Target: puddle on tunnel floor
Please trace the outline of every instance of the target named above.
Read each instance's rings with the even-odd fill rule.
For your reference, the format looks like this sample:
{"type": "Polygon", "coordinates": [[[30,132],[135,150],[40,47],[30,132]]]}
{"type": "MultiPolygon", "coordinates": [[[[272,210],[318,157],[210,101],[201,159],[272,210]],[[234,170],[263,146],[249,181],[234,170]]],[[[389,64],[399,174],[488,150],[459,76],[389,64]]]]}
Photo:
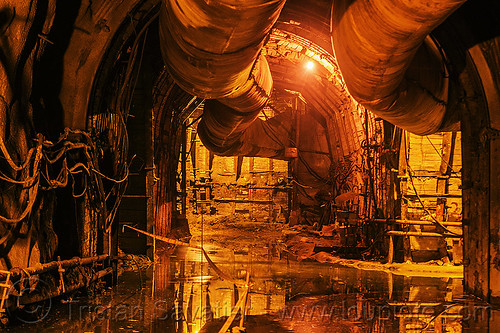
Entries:
{"type": "MultiPolygon", "coordinates": [[[[231,250],[212,247],[205,247],[219,268],[243,282],[249,269],[253,286],[250,290],[245,321],[246,332],[500,332],[500,312],[476,300],[462,296],[462,279],[401,276],[379,271],[369,271],[313,262],[297,262],[275,259],[264,261],[245,254],[236,254],[231,250]]],[[[119,278],[119,283],[115,288],[93,298],[80,297],[67,301],[53,300],[52,304],[45,307],[46,317],[35,324],[19,323],[5,331],[12,332],[38,331],[43,332],[168,332],[185,333],[218,332],[233,306],[242,293],[242,288],[237,288],[230,282],[219,279],[211,267],[205,261],[200,265],[201,255],[199,250],[178,248],[173,254],[164,253],[157,258],[157,264],[144,271],[125,271],[119,278]]],[[[240,324],[238,316],[234,324],[240,324]]]]}

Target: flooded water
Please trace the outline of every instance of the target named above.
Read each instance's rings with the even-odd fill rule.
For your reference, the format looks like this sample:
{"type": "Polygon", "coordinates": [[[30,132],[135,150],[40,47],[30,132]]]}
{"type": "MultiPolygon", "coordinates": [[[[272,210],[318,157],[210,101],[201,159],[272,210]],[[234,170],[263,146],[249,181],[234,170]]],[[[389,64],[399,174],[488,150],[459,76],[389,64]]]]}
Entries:
{"type": "MultiPolygon", "coordinates": [[[[248,271],[252,283],[246,306],[246,315],[240,324],[242,316],[238,315],[232,326],[242,325],[250,332],[500,332],[500,312],[474,299],[463,297],[461,278],[439,278],[395,275],[379,271],[369,271],[313,262],[294,262],[279,258],[271,253],[265,260],[243,253],[239,254],[227,249],[207,247],[209,254],[221,269],[235,278],[244,281],[248,271]]],[[[183,333],[218,332],[236,302],[243,293],[243,288],[234,286],[231,282],[221,280],[202,258],[199,250],[180,248],[173,253],[165,253],[157,258],[157,263],[144,271],[127,271],[120,275],[118,286],[92,297],[78,297],[54,300],[42,308],[44,318],[34,323],[19,321],[5,331],[12,332],[38,331],[43,332],[170,332],[183,333]]]]}

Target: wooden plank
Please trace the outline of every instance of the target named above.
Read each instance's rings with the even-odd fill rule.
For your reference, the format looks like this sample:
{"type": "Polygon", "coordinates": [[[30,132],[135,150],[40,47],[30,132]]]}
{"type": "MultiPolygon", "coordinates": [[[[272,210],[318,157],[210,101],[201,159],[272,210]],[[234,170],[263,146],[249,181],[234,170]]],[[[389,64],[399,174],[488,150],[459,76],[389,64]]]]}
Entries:
{"type": "Polygon", "coordinates": [[[455,238],[461,238],[461,236],[453,234],[444,234],[433,232],[415,232],[393,231],[389,231],[388,234],[391,235],[401,236],[410,237],[408,236],[417,237],[436,237],[455,238]]]}
{"type": "MultiPolygon", "coordinates": [[[[377,223],[395,224],[399,224],[418,225],[434,225],[436,224],[432,221],[420,220],[410,220],[390,219],[372,219],[368,221],[378,222],[377,223]]],[[[458,221],[460,222],[442,222],[443,225],[448,226],[462,226],[462,222],[458,221]]]]}
{"type": "MultiPolygon", "coordinates": [[[[274,202],[270,200],[262,200],[252,199],[254,200],[246,199],[241,199],[235,198],[237,199],[229,198],[216,198],[212,201],[214,202],[223,203],[244,203],[263,204],[271,204],[274,202]]],[[[203,201],[206,202],[213,202],[211,201],[203,201]]]]}

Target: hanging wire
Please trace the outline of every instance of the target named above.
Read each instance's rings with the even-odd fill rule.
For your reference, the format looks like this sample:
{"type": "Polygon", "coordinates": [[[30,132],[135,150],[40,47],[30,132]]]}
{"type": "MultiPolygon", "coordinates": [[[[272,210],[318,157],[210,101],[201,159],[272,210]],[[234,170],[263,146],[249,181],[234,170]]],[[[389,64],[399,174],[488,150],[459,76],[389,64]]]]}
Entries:
{"type": "Polygon", "coordinates": [[[440,317],[441,315],[446,314],[449,309],[459,306],[463,306],[462,304],[458,303],[454,304],[452,304],[448,306],[437,314],[431,318],[431,319],[422,329],[421,327],[420,333],[425,332],[433,321],[440,317]]]}
{"type": "MultiPolygon", "coordinates": [[[[405,145],[405,149],[404,154],[405,154],[406,164],[408,168],[408,173],[411,185],[419,202],[423,209],[431,218],[434,223],[442,228],[447,232],[454,235],[461,236],[463,235],[455,232],[449,229],[439,221],[435,218],[435,217],[426,206],[425,204],[418,193],[418,192],[414,183],[413,176],[412,174],[413,170],[410,165],[409,162],[409,157],[407,152],[408,150],[406,146],[406,138],[404,138],[405,145]]],[[[406,131],[404,135],[405,137],[406,135],[406,131]]]]}
{"type": "Polygon", "coordinates": [[[426,138],[429,142],[433,148],[440,157],[441,160],[445,163],[452,173],[456,173],[453,169],[451,165],[445,160],[443,156],[438,150],[428,136],[425,136],[426,138]]]}
{"type": "MultiPolygon", "coordinates": [[[[64,140],[68,138],[68,134],[82,134],[87,140],[91,140],[87,133],[66,129],[59,139],[55,144],[49,141],[44,141],[40,135],[37,146],[30,151],[36,152],[28,155],[32,158],[28,161],[33,164],[24,162],[24,169],[30,169],[28,174],[24,179],[18,180],[0,173],[0,180],[17,185],[23,185],[23,188],[28,189],[27,205],[17,218],[9,218],[4,216],[0,216],[0,222],[11,224],[16,224],[24,220],[31,212],[38,196],[38,189],[48,190],[67,186],[69,177],[72,177],[72,191],[73,197],[78,198],[84,196],[88,189],[88,177],[93,174],[105,179],[116,183],[120,183],[125,181],[127,177],[117,180],[102,174],[98,169],[94,162],[94,156],[95,152],[92,141],[85,143],[80,142],[76,143],[64,140]],[[68,152],[73,152],[76,150],[80,150],[85,158],[82,162],[71,162],[73,166],[69,166],[68,157],[68,152]],[[82,174],[84,181],[82,191],[76,194],[75,187],[76,181],[74,175],[82,174]],[[52,178],[49,166],[51,167],[60,162],[60,169],[55,178],[52,178]],[[56,147],[62,143],[63,147],[56,147]],[[43,179],[43,185],[39,182],[43,179]]],[[[125,173],[128,177],[128,168],[125,173]]],[[[4,142],[0,137],[0,143],[4,142]]]]}

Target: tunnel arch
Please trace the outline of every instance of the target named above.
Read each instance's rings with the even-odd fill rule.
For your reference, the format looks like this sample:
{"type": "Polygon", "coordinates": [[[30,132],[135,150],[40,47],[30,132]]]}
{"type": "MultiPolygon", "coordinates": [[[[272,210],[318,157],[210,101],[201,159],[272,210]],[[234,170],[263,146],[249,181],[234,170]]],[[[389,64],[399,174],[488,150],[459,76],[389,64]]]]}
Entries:
{"type": "MultiPolygon", "coordinates": [[[[356,102],[347,91],[334,57],[313,41],[281,28],[274,28],[263,51],[269,62],[274,82],[274,91],[269,102],[272,107],[275,97],[282,93],[296,94],[305,105],[305,114],[314,114],[310,118],[303,116],[300,121],[306,126],[317,126],[317,132],[326,139],[324,144],[316,143],[317,147],[326,147],[323,155],[307,151],[312,148],[296,146],[298,151],[298,160],[297,164],[291,160],[292,165],[296,165],[299,176],[298,181],[304,185],[314,187],[314,190],[302,187],[304,205],[321,205],[321,196],[327,193],[334,198],[341,195],[361,195],[373,200],[380,201],[386,190],[374,181],[368,180],[370,171],[363,156],[367,151],[367,146],[382,147],[384,139],[384,126],[382,122],[356,102]],[[355,169],[349,177],[348,184],[339,184],[338,173],[348,173],[349,166],[355,169]],[[314,63],[314,68],[305,68],[308,62],[314,63]],[[315,169],[321,176],[314,176],[315,169]],[[376,191],[378,195],[372,195],[370,191],[376,191]],[[367,141],[367,123],[369,132],[367,141]]],[[[269,139],[267,145],[263,143],[266,133],[261,130],[261,121],[256,121],[257,125],[251,125],[243,135],[242,141],[249,141],[275,150],[275,158],[285,158],[282,148],[287,145],[286,134],[281,133],[285,138],[279,147],[269,139]]],[[[371,216],[382,213],[382,209],[376,213],[374,207],[365,202],[358,207],[363,216],[371,216]]],[[[285,121],[287,128],[294,128],[288,121],[293,115],[283,116],[282,114],[267,121],[270,127],[280,127],[271,120],[285,121]]],[[[259,149],[247,150],[243,149],[243,154],[250,152],[249,156],[259,156],[259,149]]],[[[376,161],[381,156],[376,147],[371,153],[376,161]]],[[[304,131],[302,135],[313,136],[318,133],[304,131]]],[[[277,26],[286,28],[289,26],[279,21],[277,26]]],[[[382,208],[384,204],[377,202],[374,206],[382,208]]],[[[294,27],[300,23],[295,21],[294,27]]],[[[263,155],[268,153],[263,149],[263,155]]]]}

